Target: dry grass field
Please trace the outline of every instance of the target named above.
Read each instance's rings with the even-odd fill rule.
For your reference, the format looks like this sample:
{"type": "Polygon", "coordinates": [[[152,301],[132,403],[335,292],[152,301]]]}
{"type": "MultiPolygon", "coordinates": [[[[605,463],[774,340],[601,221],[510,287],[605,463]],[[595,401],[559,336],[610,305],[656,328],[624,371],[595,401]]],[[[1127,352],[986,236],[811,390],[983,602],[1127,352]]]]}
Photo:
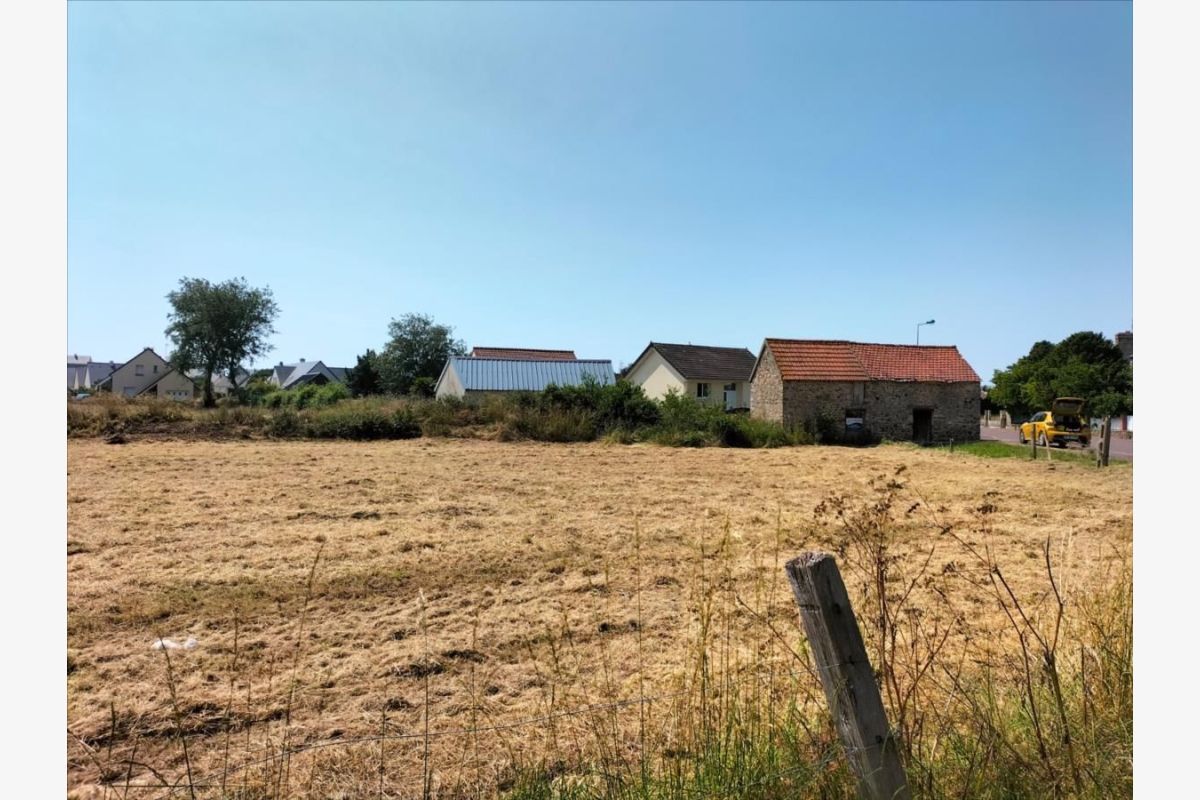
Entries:
{"type": "MultiPolygon", "coordinates": [[[[286,764],[288,785],[381,780],[367,765],[384,760],[388,796],[418,796],[435,788],[503,783],[505,765],[520,756],[585,752],[585,721],[562,711],[673,691],[691,668],[703,587],[724,577],[736,640],[739,620],[770,619],[780,638],[802,641],[781,563],[804,549],[829,546],[832,527],[813,512],[831,494],[869,499],[871,479],[904,469],[898,567],[945,577],[986,571],[967,554],[964,543],[993,553],[1016,594],[1036,610],[1048,593],[1043,545],[1049,540],[1059,583],[1071,590],[1100,582],[1131,554],[1132,469],[980,458],[893,445],[866,449],[824,447],[742,450],[419,439],[384,443],[134,441],[120,446],[79,439],[68,443],[68,776],[70,784],[152,785],[191,772],[197,795],[220,782],[250,789],[271,746],[321,745],[286,764]],[[158,636],[198,642],[194,649],[152,650],[158,636]],[[394,735],[382,760],[379,742],[352,743],[384,731],[394,735]],[[483,727],[474,735],[438,735],[483,727]]],[[[1010,626],[980,583],[962,579],[937,613],[968,627],[980,651],[1002,646],[1010,626]]],[[[787,669],[787,649],[747,635],[724,651],[750,663],[759,645],[787,669]]],[[[637,723],[640,706],[612,724],[637,723]]]]}

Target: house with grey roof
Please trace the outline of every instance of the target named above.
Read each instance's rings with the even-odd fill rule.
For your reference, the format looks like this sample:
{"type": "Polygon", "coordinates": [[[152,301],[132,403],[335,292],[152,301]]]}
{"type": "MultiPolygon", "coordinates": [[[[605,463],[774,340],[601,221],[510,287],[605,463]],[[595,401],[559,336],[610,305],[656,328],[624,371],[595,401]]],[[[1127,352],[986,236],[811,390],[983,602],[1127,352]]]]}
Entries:
{"type": "Polygon", "coordinates": [[[581,385],[590,379],[601,385],[611,385],[616,382],[611,360],[557,359],[532,360],[525,358],[486,358],[466,356],[451,356],[444,367],[435,387],[435,395],[439,398],[449,397],[468,398],[488,394],[521,391],[543,392],[548,385],[569,386],[581,385]]]}
{"type": "Polygon", "coordinates": [[[147,347],[131,359],[113,370],[92,387],[124,397],[155,397],[180,401],[189,401],[195,396],[195,385],[193,381],[171,365],[151,348],[147,347]]]}
{"type": "MultiPolygon", "coordinates": [[[[234,389],[234,384],[227,375],[214,373],[212,377],[212,387],[214,395],[221,396],[227,395],[234,389]]],[[[250,373],[243,369],[238,369],[237,374],[237,387],[244,387],[250,379],[250,373]]],[[[204,369],[194,369],[187,372],[188,377],[201,384],[204,377],[204,369]]]]}
{"type": "Polygon", "coordinates": [[[641,387],[646,395],[653,399],[661,399],[673,391],[705,403],[720,403],[728,410],[749,409],[751,401],[751,377],[756,359],[754,354],[746,348],[725,347],[652,342],[623,373],[623,378],[641,387]]]}
{"type": "Polygon", "coordinates": [[[332,382],[346,383],[348,368],[340,367],[329,367],[321,361],[308,361],[302,359],[294,364],[285,364],[281,362],[273,370],[268,382],[283,389],[298,388],[309,384],[320,385],[332,382]]]}
{"type": "Polygon", "coordinates": [[[95,361],[89,356],[81,356],[73,354],[67,357],[67,390],[76,392],[92,390],[120,366],[119,362],[101,362],[95,361]]]}

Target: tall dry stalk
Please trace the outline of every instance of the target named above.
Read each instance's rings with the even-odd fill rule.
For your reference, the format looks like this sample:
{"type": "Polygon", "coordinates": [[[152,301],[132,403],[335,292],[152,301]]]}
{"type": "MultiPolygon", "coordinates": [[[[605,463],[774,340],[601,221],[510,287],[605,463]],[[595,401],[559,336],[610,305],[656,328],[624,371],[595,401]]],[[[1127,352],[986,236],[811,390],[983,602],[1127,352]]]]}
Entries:
{"type": "MultiPolygon", "coordinates": [[[[186,735],[183,728],[183,718],[178,700],[177,687],[168,647],[163,646],[161,650],[164,655],[166,663],[167,680],[176,732],[179,741],[181,745],[184,758],[189,796],[195,800],[195,791],[190,756],[188,748],[186,735]]],[[[164,638],[160,632],[158,638],[158,642],[163,642],[164,638]]]]}
{"type": "Polygon", "coordinates": [[[312,598],[316,572],[326,542],[321,541],[308,573],[295,642],[284,723],[284,736],[281,750],[282,756],[280,784],[285,797],[288,793],[290,773],[290,748],[291,720],[294,703],[300,657],[302,652],[304,631],[310,603],[312,598]]]}

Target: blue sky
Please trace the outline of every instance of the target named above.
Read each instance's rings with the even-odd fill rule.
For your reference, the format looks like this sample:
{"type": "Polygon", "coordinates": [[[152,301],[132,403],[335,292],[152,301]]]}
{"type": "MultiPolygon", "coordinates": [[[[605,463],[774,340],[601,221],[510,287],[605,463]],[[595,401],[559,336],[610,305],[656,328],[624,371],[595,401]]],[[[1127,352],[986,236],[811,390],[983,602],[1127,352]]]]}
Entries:
{"type": "Polygon", "coordinates": [[[757,348],[766,336],[911,343],[922,320],[921,343],[956,344],[985,381],[1040,339],[1058,340],[1079,329],[1113,334],[1132,326],[1132,7],[1126,3],[704,4],[70,3],[68,14],[68,347],[73,352],[122,361],[148,344],[165,353],[166,294],[185,276],[270,285],[281,308],[270,362],[321,359],[339,367],[385,342],[388,320],[413,310],[451,325],[468,345],[565,348],[622,366],[651,340],[757,348]]]}

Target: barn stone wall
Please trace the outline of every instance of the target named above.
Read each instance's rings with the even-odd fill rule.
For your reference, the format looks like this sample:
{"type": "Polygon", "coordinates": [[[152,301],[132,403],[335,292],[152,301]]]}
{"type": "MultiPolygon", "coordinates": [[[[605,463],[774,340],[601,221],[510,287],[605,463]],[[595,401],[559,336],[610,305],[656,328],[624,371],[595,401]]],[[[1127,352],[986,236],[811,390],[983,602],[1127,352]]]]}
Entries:
{"type": "Polygon", "coordinates": [[[881,381],[863,382],[821,382],[791,381],[783,385],[782,420],[785,425],[802,425],[823,415],[842,421],[849,410],[862,410],[865,427],[872,433],[885,439],[908,440],[913,438],[913,413],[915,409],[932,409],[932,437],[934,441],[969,441],[979,439],[980,396],[978,383],[914,383],[881,381]]]}
{"type": "Polygon", "coordinates": [[[764,347],[751,384],[751,416],[776,422],[783,422],[783,399],[784,387],[778,367],[769,348],[764,347]]]}

